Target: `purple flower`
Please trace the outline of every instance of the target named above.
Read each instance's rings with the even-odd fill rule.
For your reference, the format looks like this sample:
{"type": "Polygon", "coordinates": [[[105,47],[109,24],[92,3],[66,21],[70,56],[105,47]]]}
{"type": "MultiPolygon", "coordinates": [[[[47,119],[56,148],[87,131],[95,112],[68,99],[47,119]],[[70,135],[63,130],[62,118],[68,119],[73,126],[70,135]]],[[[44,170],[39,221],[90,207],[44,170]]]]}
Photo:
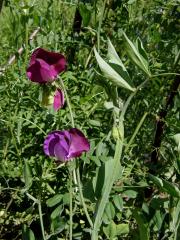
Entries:
{"type": "Polygon", "coordinates": [[[62,72],[66,69],[66,60],[64,56],[58,53],[52,52],[47,51],[41,48],[37,48],[33,53],[31,57],[29,66],[27,70],[27,76],[31,81],[39,83],[46,83],[54,81],[58,74],[62,72]]]}
{"type": "Polygon", "coordinates": [[[53,107],[55,111],[57,111],[61,108],[63,107],[65,99],[64,101],[64,93],[60,90],[62,89],[56,89],[55,94],[54,92],[54,96],[53,107]]]}
{"type": "Polygon", "coordinates": [[[49,133],[44,142],[43,147],[45,154],[52,157],[56,157],[58,161],[64,162],[68,161],[73,158],[80,157],[82,154],[82,152],[86,152],[90,150],[90,145],[88,140],[81,131],[75,128],[71,128],[73,129],[62,131],[54,131],[50,133],[49,133]]]}

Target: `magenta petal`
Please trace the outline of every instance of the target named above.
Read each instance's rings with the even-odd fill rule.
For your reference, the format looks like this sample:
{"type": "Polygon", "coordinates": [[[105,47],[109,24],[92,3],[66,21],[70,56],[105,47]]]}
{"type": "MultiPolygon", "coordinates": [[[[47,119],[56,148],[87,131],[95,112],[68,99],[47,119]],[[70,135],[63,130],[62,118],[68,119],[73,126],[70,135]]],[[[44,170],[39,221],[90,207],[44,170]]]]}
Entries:
{"type": "Polygon", "coordinates": [[[81,156],[82,152],[86,152],[89,151],[90,147],[89,141],[87,139],[81,131],[75,128],[73,128],[69,130],[69,132],[71,136],[71,142],[69,150],[68,158],[72,158],[81,156]]]}
{"type": "Polygon", "coordinates": [[[43,83],[52,82],[56,78],[58,74],[62,72],[66,69],[66,65],[67,65],[65,57],[61,54],[47,51],[41,48],[37,48],[33,53],[31,57],[29,66],[27,70],[27,75],[30,80],[34,82],[43,83]]]}
{"type": "Polygon", "coordinates": [[[27,75],[30,80],[34,82],[42,83],[46,83],[50,81],[53,81],[55,77],[55,74],[53,70],[52,71],[50,67],[44,60],[38,59],[34,62],[34,64],[30,66],[27,70],[27,75]]]}
{"type": "Polygon", "coordinates": [[[62,89],[56,89],[54,96],[54,100],[53,105],[54,110],[56,111],[63,107],[64,103],[64,95],[62,91],[60,90],[62,89]]]}

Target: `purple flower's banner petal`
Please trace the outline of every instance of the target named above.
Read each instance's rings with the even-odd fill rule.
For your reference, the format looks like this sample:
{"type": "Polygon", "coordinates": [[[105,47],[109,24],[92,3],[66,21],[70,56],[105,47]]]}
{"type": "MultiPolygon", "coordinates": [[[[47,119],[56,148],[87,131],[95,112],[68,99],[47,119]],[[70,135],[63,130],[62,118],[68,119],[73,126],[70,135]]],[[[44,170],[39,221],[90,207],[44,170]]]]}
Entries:
{"type": "Polygon", "coordinates": [[[54,100],[53,105],[54,110],[56,111],[63,107],[64,103],[64,94],[61,89],[56,89],[54,96],[54,100]]]}
{"type": "Polygon", "coordinates": [[[60,142],[60,137],[62,133],[62,131],[54,131],[50,133],[49,133],[45,139],[43,146],[44,152],[46,155],[51,156],[55,156],[54,149],[55,145],[60,142]]]}
{"type": "Polygon", "coordinates": [[[47,51],[41,48],[37,48],[33,53],[31,57],[29,66],[27,70],[27,75],[30,80],[34,82],[43,83],[51,82],[54,81],[58,74],[65,70],[67,65],[65,57],[61,54],[47,51]]]}
{"type": "Polygon", "coordinates": [[[73,128],[69,130],[69,132],[71,136],[71,142],[69,150],[68,158],[72,158],[81,156],[82,152],[86,152],[89,151],[90,147],[89,141],[88,140],[81,131],[75,128],[73,128]]]}

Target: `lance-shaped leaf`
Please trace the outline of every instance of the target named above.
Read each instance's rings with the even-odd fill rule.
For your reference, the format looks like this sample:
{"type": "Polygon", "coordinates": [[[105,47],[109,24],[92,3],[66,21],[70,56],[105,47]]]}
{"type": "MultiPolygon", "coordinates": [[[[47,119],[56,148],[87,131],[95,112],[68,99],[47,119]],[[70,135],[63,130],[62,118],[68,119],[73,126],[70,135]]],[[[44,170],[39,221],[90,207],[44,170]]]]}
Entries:
{"type": "Polygon", "coordinates": [[[126,68],[121,60],[118,55],[115,49],[110,40],[109,38],[108,41],[108,54],[107,56],[109,60],[110,64],[111,67],[125,80],[132,86],[133,86],[132,81],[130,77],[126,68]]]}
{"type": "Polygon", "coordinates": [[[119,65],[123,67],[122,68],[126,71],[126,69],[118,55],[115,49],[110,40],[109,38],[108,41],[108,57],[111,63],[114,63],[119,65]]]}
{"type": "Polygon", "coordinates": [[[180,198],[180,191],[178,187],[174,184],[170,182],[166,181],[168,180],[160,179],[160,178],[155,176],[151,174],[149,174],[149,177],[151,181],[159,187],[162,191],[166,192],[171,195],[171,196],[180,198]]]}
{"type": "Polygon", "coordinates": [[[101,70],[108,79],[112,81],[111,82],[117,86],[126,88],[127,89],[131,91],[135,91],[135,89],[130,86],[126,81],[126,80],[123,79],[110,65],[103,60],[103,59],[99,54],[96,49],[95,47],[94,50],[94,51],[96,59],[101,70]]]}
{"type": "Polygon", "coordinates": [[[123,31],[123,35],[125,39],[126,45],[126,47],[127,53],[134,63],[140,68],[141,68],[150,78],[151,74],[149,70],[149,66],[148,62],[147,55],[143,47],[142,43],[140,39],[137,39],[136,45],[132,43],[125,33],[123,31]]]}

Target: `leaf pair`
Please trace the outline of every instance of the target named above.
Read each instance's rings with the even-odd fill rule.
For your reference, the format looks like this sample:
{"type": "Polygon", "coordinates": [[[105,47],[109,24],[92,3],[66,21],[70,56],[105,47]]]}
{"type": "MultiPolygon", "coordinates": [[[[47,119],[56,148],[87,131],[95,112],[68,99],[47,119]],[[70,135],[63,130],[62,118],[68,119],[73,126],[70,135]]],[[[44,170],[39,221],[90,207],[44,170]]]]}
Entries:
{"type": "Polygon", "coordinates": [[[129,39],[125,33],[123,31],[123,35],[125,42],[126,50],[128,55],[131,59],[137,66],[143,70],[143,72],[147,74],[148,77],[152,76],[151,75],[149,68],[149,66],[147,54],[140,39],[138,38],[137,37],[136,44],[133,44],[129,39]]]}
{"type": "Polygon", "coordinates": [[[117,53],[110,40],[108,38],[108,53],[109,63],[106,62],[99,54],[96,49],[95,47],[94,50],[94,51],[96,59],[101,70],[107,78],[111,80],[113,84],[117,85],[116,86],[125,88],[131,91],[135,91],[135,88],[131,87],[131,86],[128,82],[130,79],[129,75],[125,67],[119,57],[117,53]]]}
{"type": "MultiPolygon", "coordinates": [[[[95,47],[94,50],[95,56],[99,66],[104,75],[114,84],[119,87],[122,87],[134,92],[136,89],[133,87],[131,78],[130,78],[129,74],[121,60],[118,55],[114,47],[109,39],[108,40],[108,55],[109,63],[106,62],[99,54],[95,47]]],[[[148,59],[147,54],[143,47],[141,40],[138,38],[136,42],[136,44],[133,44],[126,35],[127,34],[123,33],[126,49],[128,55],[135,64],[145,72],[150,78],[151,74],[149,68],[148,59]]]]}

